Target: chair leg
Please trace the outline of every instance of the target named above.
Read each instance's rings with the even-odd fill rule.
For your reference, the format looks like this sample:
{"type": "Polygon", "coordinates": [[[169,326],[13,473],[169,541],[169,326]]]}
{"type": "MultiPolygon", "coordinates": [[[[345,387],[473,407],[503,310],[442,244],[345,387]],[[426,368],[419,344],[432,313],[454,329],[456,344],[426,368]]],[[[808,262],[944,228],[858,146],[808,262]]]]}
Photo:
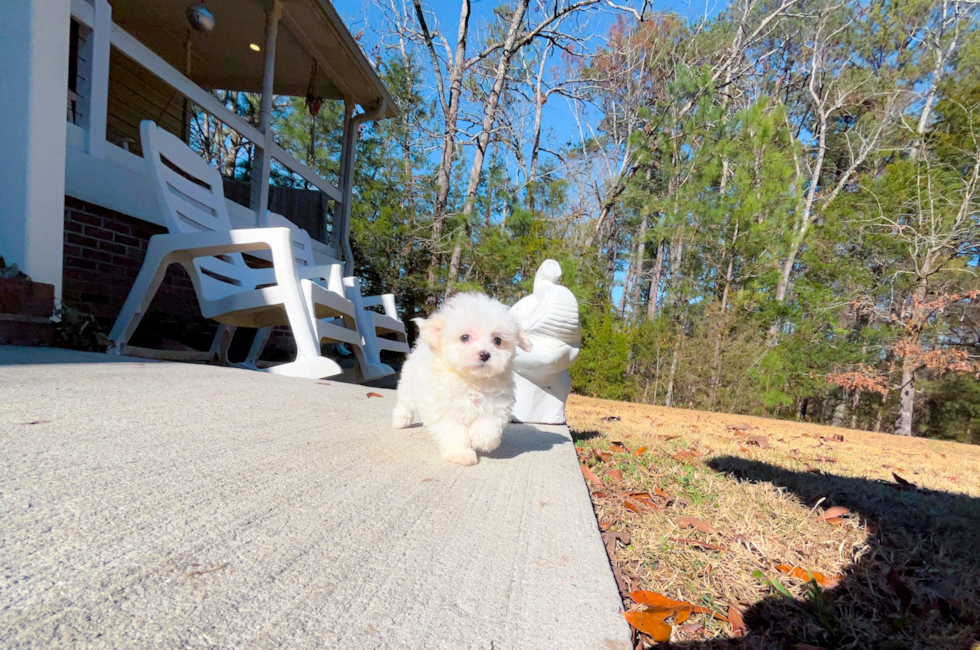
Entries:
{"type": "Polygon", "coordinates": [[[245,367],[257,369],[257,363],[271,335],[273,327],[265,327],[257,330],[249,351],[244,363],[245,367]]]}
{"type": "Polygon", "coordinates": [[[355,326],[362,339],[362,344],[359,349],[355,346],[353,350],[365,381],[393,374],[395,370],[380,361],[380,349],[378,345],[376,331],[369,312],[365,310],[360,291],[360,280],[355,277],[344,278],[344,283],[347,297],[355,305],[355,326]]]}
{"type": "Polygon", "coordinates": [[[124,348],[137,328],[164,278],[170,262],[169,256],[161,254],[152,237],[144,261],[136,280],[109,335],[110,342],[107,353],[121,355],[124,348]]]}
{"type": "Polygon", "coordinates": [[[217,365],[225,366],[229,365],[228,352],[237,328],[229,325],[220,324],[216,333],[208,354],[208,362],[217,365]]]}
{"type": "Polygon", "coordinates": [[[324,378],[342,374],[342,368],[331,359],[323,357],[320,353],[320,343],[316,333],[315,321],[307,309],[296,271],[295,264],[292,254],[292,242],[286,229],[282,229],[285,234],[281,241],[277,241],[271,248],[273,267],[277,283],[284,295],[283,303],[289,324],[297,346],[297,356],[295,361],[270,368],[268,373],[312,379],[324,378]]]}

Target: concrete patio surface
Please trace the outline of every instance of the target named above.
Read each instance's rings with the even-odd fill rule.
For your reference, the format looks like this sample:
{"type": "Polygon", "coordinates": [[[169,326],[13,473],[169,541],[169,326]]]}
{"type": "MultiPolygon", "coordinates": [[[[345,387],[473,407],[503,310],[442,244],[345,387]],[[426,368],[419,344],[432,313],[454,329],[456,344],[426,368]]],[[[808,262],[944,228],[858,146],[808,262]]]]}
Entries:
{"type": "Polygon", "coordinates": [[[423,428],[393,431],[388,423],[395,393],[327,380],[327,385],[235,369],[123,359],[61,350],[0,347],[0,643],[3,647],[480,648],[629,649],[631,639],[567,428],[510,426],[500,449],[473,468],[460,468],[442,462],[423,428]]]}

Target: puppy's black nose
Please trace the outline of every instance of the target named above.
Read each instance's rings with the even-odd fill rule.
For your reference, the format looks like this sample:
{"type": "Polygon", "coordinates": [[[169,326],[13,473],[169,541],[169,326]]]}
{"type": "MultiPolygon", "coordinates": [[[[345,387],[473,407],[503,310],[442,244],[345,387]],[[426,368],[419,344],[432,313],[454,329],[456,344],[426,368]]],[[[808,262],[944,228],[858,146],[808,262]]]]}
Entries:
{"type": "Polygon", "coordinates": [[[491,356],[490,352],[485,351],[481,351],[478,356],[481,362],[485,362],[489,360],[491,356]]]}

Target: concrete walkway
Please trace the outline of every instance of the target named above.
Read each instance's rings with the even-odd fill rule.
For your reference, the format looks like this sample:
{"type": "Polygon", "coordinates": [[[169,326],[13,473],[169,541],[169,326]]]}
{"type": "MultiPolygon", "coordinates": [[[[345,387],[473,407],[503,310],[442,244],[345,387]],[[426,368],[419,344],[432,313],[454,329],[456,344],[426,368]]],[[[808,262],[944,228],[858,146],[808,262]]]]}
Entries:
{"type": "Polygon", "coordinates": [[[0,347],[0,643],[4,647],[479,648],[628,650],[630,638],[570,438],[565,427],[510,427],[499,450],[470,469],[442,463],[424,429],[390,430],[393,392],[331,382],[327,385],[240,370],[131,360],[59,350],[0,347]]]}

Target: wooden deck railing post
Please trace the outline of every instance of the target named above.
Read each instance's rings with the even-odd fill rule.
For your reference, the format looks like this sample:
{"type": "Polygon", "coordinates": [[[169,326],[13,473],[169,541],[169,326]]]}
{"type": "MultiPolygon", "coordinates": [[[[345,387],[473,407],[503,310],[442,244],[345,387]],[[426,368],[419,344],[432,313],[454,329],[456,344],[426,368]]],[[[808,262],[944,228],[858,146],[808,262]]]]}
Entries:
{"type": "Polygon", "coordinates": [[[265,53],[259,129],[265,138],[261,145],[262,151],[256,150],[252,168],[251,195],[250,207],[256,212],[256,225],[259,225],[260,216],[268,207],[269,187],[272,141],[272,112],[275,60],[278,26],[282,12],[281,0],[274,0],[266,11],[265,38],[265,53]]]}

